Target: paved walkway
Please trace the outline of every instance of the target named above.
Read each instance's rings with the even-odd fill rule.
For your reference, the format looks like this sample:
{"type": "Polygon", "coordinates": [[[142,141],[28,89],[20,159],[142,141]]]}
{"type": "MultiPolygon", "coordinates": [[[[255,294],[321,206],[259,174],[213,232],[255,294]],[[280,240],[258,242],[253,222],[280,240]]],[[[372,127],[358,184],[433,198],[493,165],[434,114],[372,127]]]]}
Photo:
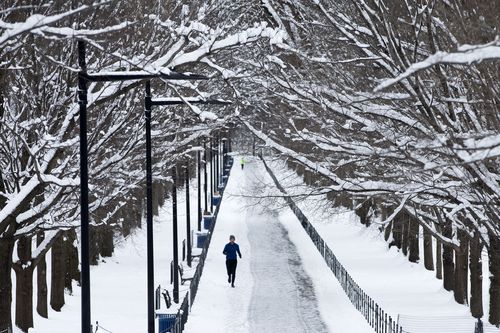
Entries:
{"type": "Polygon", "coordinates": [[[286,231],[278,220],[278,212],[266,209],[264,205],[255,204],[252,198],[233,194],[241,194],[241,189],[247,194],[259,185],[259,178],[263,177],[261,168],[255,163],[247,163],[243,172],[238,165],[233,168],[232,173],[220,211],[197,296],[186,326],[186,332],[288,332],[292,333],[307,332],[328,332],[318,310],[316,297],[311,280],[304,270],[295,246],[289,239],[286,231]],[[225,258],[222,254],[222,249],[230,234],[234,234],[241,248],[243,258],[238,263],[235,288],[229,286],[225,269],[225,258]]]}
{"type": "Polygon", "coordinates": [[[276,211],[267,211],[255,206],[251,211],[252,218],[247,220],[249,241],[252,247],[251,270],[254,282],[249,316],[251,332],[328,332],[317,309],[317,302],[311,279],[304,270],[295,246],[288,237],[287,232],[278,221],[278,215],[276,211]]]}

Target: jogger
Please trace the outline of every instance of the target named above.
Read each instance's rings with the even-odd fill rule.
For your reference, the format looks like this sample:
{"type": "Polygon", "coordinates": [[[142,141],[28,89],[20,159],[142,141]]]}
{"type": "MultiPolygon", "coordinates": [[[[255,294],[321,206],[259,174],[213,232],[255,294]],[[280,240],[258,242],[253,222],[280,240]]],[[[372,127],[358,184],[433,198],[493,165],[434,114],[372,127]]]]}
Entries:
{"type": "Polygon", "coordinates": [[[239,247],[239,245],[235,243],[235,235],[230,235],[230,242],[224,246],[223,254],[226,255],[226,265],[228,277],[228,283],[231,283],[231,285],[234,289],[234,285],[237,263],[237,256],[238,254],[241,260],[241,253],[239,247]]]}

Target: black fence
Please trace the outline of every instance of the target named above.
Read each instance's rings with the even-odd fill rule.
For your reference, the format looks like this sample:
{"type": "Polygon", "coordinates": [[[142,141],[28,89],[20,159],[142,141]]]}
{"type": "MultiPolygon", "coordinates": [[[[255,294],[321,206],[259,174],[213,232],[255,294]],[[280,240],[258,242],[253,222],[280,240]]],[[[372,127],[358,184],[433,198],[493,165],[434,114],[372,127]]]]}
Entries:
{"type": "MultiPolygon", "coordinates": [[[[199,284],[202,274],[204,266],[205,261],[213,232],[216,222],[219,210],[222,200],[216,206],[213,217],[213,222],[211,225],[199,259],[193,278],[190,282],[189,290],[186,294],[180,307],[176,315],[175,323],[171,329],[170,333],[181,333],[188,318],[190,308],[192,303],[193,303],[197,293],[199,284]]],[[[228,161],[228,166],[232,165],[232,157],[228,161]]],[[[224,184],[224,188],[226,187],[227,181],[224,184]]],[[[229,171],[225,175],[229,176],[229,171]]],[[[221,194],[222,196],[224,191],[223,190],[221,194]]]]}
{"type": "MultiPolygon", "coordinates": [[[[289,196],[284,196],[287,203],[299,220],[313,242],[340,283],[346,294],[352,303],[356,308],[365,318],[370,326],[374,328],[375,332],[380,333],[400,333],[405,332],[400,325],[379,306],[372,298],[367,295],[351,277],[313,226],[295,203],[289,196]]],[[[277,179],[272,171],[261,157],[267,171],[280,191],[285,195],[287,194],[277,179]]]]}

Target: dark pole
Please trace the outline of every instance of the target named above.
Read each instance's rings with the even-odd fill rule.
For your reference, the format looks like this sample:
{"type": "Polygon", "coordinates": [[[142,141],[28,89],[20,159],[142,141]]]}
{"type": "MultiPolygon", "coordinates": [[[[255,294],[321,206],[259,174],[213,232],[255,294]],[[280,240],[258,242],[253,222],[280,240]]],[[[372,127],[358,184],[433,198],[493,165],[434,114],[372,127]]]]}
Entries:
{"type": "Polygon", "coordinates": [[[219,139],[217,134],[215,141],[215,187],[216,191],[220,190],[219,189],[219,139]]]}
{"type": "Polygon", "coordinates": [[[226,140],[225,135],[221,140],[221,158],[222,168],[221,166],[222,175],[226,174],[225,173],[225,148],[226,140]]]}
{"type": "Polygon", "coordinates": [[[205,139],[203,144],[204,148],[204,200],[205,202],[204,209],[206,213],[208,210],[208,189],[207,184],[208,184],[207,165],[207,151],[206,142],[205,139]]]}
{"type": "Polygon", "coordinates": [[[79,122],[80,130],[79,134],[80,138],[80,181],[81,195],[80,199],[81,205],[81,282],[82,289],[81,306],[81,321],[82,333],[92,333],[91,318],[90,285],[89,252],[89,218],[88,195],[88,172],[87,129],[87,93],[86,64],[85,45],[83,41],[78,41],[78,57],[79,65],[81,69],[78,76],[79,122]]]}
{"type": "Polygon", "coordinates": [[[226,136],[226,138],[223,142],[223,165],[224,169],[225,169],[228,162],[228,155],[227,157],[228,151],[228,139],[226,136]]]}
{"type": "Polygon", "coordinates": [[[210,139],[210,170],[210,185],[211,183],[210,189],[211,187],[210,196],[210,211],[213,212],[213,197],[214,187],[213,182],[214,184],[214,179],[213,174],[214,176],[213,160],[212,139],[210,139]]]}
{"type": "Polygon", "coordinates": [[[176,176],[176,169],[175,165],[172,169],[172,176],[173,186],[172,190],[173,210],[173,248],[174,274],[173,298],[175,303],[179,303],[179,279],[178,264],[179,266],[178,259],[178,245],[177,210],[177,199],[176,176]]]}
{"type": "Polygon", "coordinates": [[[147,276],[148,324],[148,333],[155,333],[154,312],[154,269],[153,246],[153,222],[152,193],[152,159],[151,136],[151,93],[150,82],[147,80],[145,87],[146,92],[145,101],[146,142],[146,171],[147,205],[147,276]]]}
{"type": "Polygon", "coordinates": [[[197,152],[197,205],[198,209],[197,224],[197,230],[201,232],[201,222],[202,217],[201,198],[201,162],[200,157],[201,159],[201,153],[199,149],[197,152]]]}
{"type": "Polygon", "coordinates": [[[190,268],[191,266],[191,234],[190,213],[190,207],[189,174],[189,166],[190,165],[186,164],[185,171],[185,175],[186,181],[185,179],[186,195],[186,224],[187,246],[187,264],[190,268]]]}
{"type": "MultiPolygon", "coordinates": [[[[145,71],[126,72],[100,73],[89,74],[86,67],[85,42],[80,40],[78,43],[78,62],[81,69],[78,74],[78,97],[79,109],[80,141],[80,154],[81,220],[81,282],[82,290],[81,307],[82,333],[92,333],[91,317],[89,255],[89,231],[88,186],[88,158],[87,125],[87,82],[103,82],[112,81],[114,82],[155,78],[159,78],[175,80],[194,80],[209,79],[205,76],[172,72],[166,73],[161,72],[157,73],[149,73],[145,71]]],[[[154,333],[154,312],[153,283],[152,274],[153,270],[152,261],[152,225],[148,224],[148,247],[148,264],[151,259],[151,264],[148,268],[148,289],[151,284],[151,290],[148,290],[148,323],[149,333],[154,333]]],[[[219,100],[195,100],[194,103],[198,103],[222,105],[230,104],[230,102],[219,100]]],[[[150,94],[146,101],[150,111],[153,104],[150,94]]],[[[177,100],[172,104],[180,104],[177,100]]],[[[151,184],[151,178],[146,180],[151,184]]],[[[150,211],[147,216],[151,216],[150,211]]],[[[151,204],[151,200],[147,201],[151,204]]]]}

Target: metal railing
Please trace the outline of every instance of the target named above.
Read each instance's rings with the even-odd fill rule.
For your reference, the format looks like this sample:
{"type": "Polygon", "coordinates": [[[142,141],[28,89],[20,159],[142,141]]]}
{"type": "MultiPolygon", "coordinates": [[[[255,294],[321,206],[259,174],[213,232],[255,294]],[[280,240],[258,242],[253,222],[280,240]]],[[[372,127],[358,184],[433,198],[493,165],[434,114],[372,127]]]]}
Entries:
{"type": "MultiPolygon", "coordinates": [[[[368,296],[354,280],[338,260],[331,249],[328,246],[291,197],[285,196],[287,203],[301,223],[318,250],[325,260],[328,266],[337,278],[346,294],[355,307],[365,318],[370,326],[378,333],[400,333],[404,332],[400,324],[385,312],[372,298],[368,296]]],[[[278,181],[276,177],[263,158],[260,156],[267,171],[280,191],[286,195],[287,193],[278,181]]]]}

